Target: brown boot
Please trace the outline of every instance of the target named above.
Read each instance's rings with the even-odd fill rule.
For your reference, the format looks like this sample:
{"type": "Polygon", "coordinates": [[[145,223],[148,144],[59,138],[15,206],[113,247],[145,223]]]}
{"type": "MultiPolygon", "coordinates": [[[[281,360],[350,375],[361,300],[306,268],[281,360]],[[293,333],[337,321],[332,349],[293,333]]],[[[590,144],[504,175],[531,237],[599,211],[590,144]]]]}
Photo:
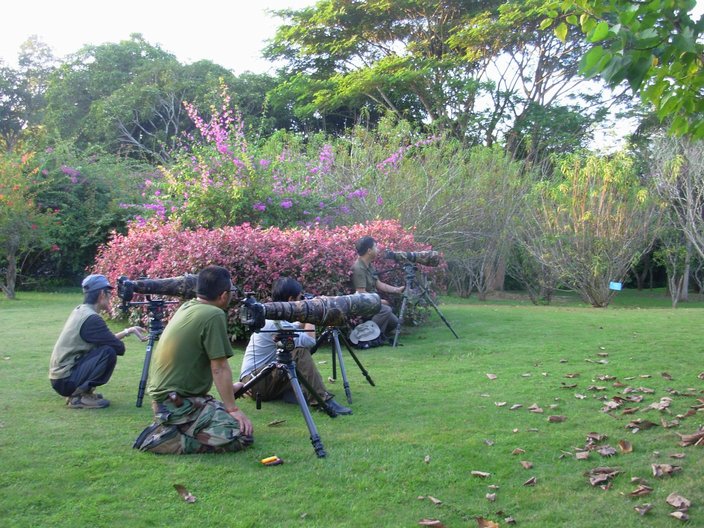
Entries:
{"type": "Polygon", "coordinates": [[[108,407],[110,404],[109,400],[103,398],[93,393],[84,393],[79,395],[69,397],[67,401],[67,407],[74,409],[82,409],[84,408],[95,409],[108,407]]]}

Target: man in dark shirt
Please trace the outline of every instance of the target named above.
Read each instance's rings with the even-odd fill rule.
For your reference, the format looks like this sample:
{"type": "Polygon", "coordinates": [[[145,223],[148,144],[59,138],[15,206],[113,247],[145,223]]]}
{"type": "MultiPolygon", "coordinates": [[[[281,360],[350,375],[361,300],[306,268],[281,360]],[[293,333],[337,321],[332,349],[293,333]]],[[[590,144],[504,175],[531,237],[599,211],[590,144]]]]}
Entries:
{"type": "Polygon", "coordinates": [[[109,309],[112,286],[104,275],[89,275],[82,283],[84,298],[83,304],[75,308],[69,317],[54,347],[50,362],[49,376],[53,389],[61,395],[67,397],[66,402],[69,408],[105,408],[111,403],[101,395],[94,392],[94,388],[108,382],[114,369],[117,356],[125,354],[125,344],[120,340],[132,333],[144,342],[147,338],[146,331],[139,327],[130,327],[114,335],[108,328],[106,323],[98,313],[109,309]]]}

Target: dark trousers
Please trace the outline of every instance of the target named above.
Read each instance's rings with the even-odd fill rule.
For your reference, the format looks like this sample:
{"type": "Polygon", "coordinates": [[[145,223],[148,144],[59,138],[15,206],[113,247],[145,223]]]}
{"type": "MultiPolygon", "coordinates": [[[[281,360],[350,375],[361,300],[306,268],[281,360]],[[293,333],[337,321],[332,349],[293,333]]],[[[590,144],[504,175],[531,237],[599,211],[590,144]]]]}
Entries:
{"type": "Polygon", "coordinates": [[[88,392],[93,388],[107,383],[112,375],[117,359],[117,355],[114,349],[108,346],[102,346],[93,349],[82,356],[74,366],[71,373],[68,377],[56,380],[51,380],[52,387],[59,394],[67,397],[72,395],[77,392],[79,393],[88,392]]]}
{"type": "Polygon", "coordinates": [[[391,306],[382,303],[381,309],[372,319],[380,329],[382,337],[388,337],[394,334],[399,321],[397,317],[393,312],[391,306]]]}
{"type": "MultiPolygon", "coordinates": [[[[321,376],[311,356],[309,349],[302,347],[297,347],[292,352],[292,357],[296,364],[296,370],[303,376],[320,398],[326,401],[334,395],[327,391],[321,376]]],[[[277,367],[250,389],[253,398],[258,392],[262,401],[269,401],[282,398],[285,392],[291,388],[290,381],[286,372],[277,367]]],[[[317,403],[314,397],[298,379],[308,403],[317,403]]],[[[253,375],[245,376],[241,381],[246,383],[267,365],[255,370],[253,375]]]]}

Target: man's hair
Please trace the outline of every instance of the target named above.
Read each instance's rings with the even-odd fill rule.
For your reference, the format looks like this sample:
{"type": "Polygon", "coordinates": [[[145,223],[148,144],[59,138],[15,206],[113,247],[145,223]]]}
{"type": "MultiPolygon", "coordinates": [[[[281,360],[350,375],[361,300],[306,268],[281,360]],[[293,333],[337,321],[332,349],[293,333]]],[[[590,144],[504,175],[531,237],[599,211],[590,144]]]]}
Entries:
{"type": "Polygon", "coordinates": [[[356,250],[359,256],[363,256],[370,249],[374,246],[375,242],[374,238],[370,236],[364,236],[357,242],[356,246],[356,250]]]}
{"type": "Polygon", "coordinates": [[[213,265],[202,269],[198,275],[197,280],[196,292],[198,296],[206,299],[210,301],[214,301],[224,292],[230,290],[232,285],[230,272],[226,269],[220,266],[213,265]]]}
{"type": "Polygon", "coordinates": [[[85,293],[83,301],[84,304],[95,305],[98,301],[98,299],[101,293],[106,290],[110,290],[110,288],[104,288],[95,290],[85,293]]]}
{"type": "Polygon", "coordinates": [[[302,285],[295,279],[288,277],[281,277],[274,282],[272,288],[272,300],[275,302],[286,302],[292,297],[296,300],[303,290],[302,285]]]}

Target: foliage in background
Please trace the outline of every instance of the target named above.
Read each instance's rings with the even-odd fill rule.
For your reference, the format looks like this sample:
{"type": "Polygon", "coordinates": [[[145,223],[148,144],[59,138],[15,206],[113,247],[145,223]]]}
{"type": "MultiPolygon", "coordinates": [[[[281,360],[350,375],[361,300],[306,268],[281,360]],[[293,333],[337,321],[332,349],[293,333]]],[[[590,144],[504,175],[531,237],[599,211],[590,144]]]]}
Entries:
{"type": "Polygon", "coordinates": [[[3,275],[0,286],[7,298],[14,299],[18,271],[22,268],[24,259],[33,251],[43,250],[52,246],[49,232],[50,225],[55,221],[55,214],[37,201],[37,196],[44,186],[44,179],[37,164],[35,152],[23,148],[20,144],[16,144],[13,153],[0,149],[0,269],[3,275]]]}
{"type": "Polygon", "coordinates": [[[622,155],[616,155],[611,159],[592,156],[584,158],[575,155],[564,158],[552,179],[537,183],[519,233],[523,246],[541,264],[551,269],[559,281],[580,294],[583,299],[596,307],[606,307],[615,293],[608,288],[611,281],[622,282],[629,269],[651,245],[654,239],[659,204],[638,181],[630,159],[622,155]]]}
{"type": "MultiPolygon", "coordinates": [[[[162,223],[152,222],[142,226],[133,225],[127,235],[114,234],[111,240],[101,248],[92,271],[105,274],[113,284],[122,274],[133,280],[142,277],[163,278],[198,272],[205,266],[214,264],[226,267],[232,274],[234,283],[244,291],[255,291],[259,300],[267,300],[273,281],[282,276],[291,276],[301,281],[307,292],[319,295],[340,295],[353,293],[350,281],[350,269],[357,256],[354,243],[363,236],[370,235],[379,241],[380,246],[404,251],[431,249],[426,245],[417,243],[412,232],[391,221],[380,221],[344,227],[300,229],[258,228],[246,224],[232,227],[184,229],[177,223],[162,223]]],[[[236,309],[230,311],[230,322],[234,335],[242,336],[242,327],[238,324],[236,309]]],[[[402,284],[402,272],[398,270],[383,277],[385,282],[402,284]]],[[[429,268],[430,277],[436,277],[443,268],[429,268]]],[[[120,300],[114,299],[115,312],[120,300]]]]}
{"type": "Polygon", "coordinates": [[[36,253],[27,263],[25,274],[43,282],[64,279],[76,283],[85,273],[85,269],[92,261],[99,245],[107,241],[110,231],[124,232],[128,221],[136,211],[124,205],[139,199],[145,177],[150,169],[147,165],[128,159],[115,156],[96,148],[79,151],[70,143],[60,142],[46,147],[37,155],[41,178],[45,183],[36,197],[43,208],[52,211],[56,220],[49,230],[54,249],[50,254],[36,253]]]}
{"type": "Polygon", "coordinates": [[[670,130],[677,135],[688,134],[695,138],[704,139],[704,44],[701,39],[704,18],[694,21],[691,12],[697,4],[696,0],[669,0],[636,2],[629,0],[551,0],[545,4],[546,19],[542,27],[546,28],[555,23],[555,35],[564,40],[570,27],[578,27],[592,46],[582,59],[581,71],[590,76],[600,76],[614,87],[626,80],[634,93],[639,93],[645,102],[653,105],[660,120],[670,119],[670,130]]]}

